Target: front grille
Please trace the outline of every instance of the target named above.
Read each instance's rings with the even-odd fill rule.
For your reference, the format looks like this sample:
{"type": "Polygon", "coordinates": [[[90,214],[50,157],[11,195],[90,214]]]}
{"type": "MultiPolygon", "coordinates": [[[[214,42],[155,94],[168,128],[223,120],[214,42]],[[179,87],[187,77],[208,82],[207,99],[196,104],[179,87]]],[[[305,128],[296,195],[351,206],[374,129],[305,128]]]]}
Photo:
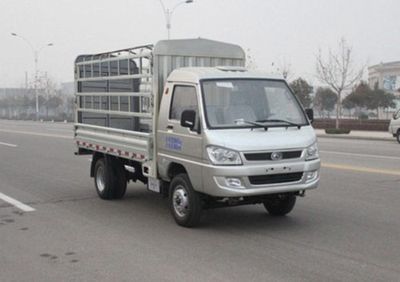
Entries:
{"type": "MultiPolygon", "coordinates": [[[[271,158],[272,152],[267,152],[269,153],[245,153],[244,155],[247,161],[257,161],[272,160],[271,158]]],[[[282,159],[287,159],[300,158],[302,153],[302,151],[285,151],[287,152],[282,152],[282,159]]]]}
{"type": "Polygon", "coordinates": [[[302,179],[303,173],[304,172],[299,172],[295,173],[277,174],[266,175],[264,175],[248,176],[249,180],[252,185],[261,185],[270,184],[283,183],[300,181],[302,179]]]}

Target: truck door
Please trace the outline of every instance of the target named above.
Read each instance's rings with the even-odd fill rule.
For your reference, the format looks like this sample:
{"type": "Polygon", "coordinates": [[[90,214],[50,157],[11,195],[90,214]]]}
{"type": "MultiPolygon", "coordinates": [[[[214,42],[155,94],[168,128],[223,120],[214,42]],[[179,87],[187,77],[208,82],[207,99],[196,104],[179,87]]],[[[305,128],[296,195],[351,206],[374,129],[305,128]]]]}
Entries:
{"type": "MultiPolygon", "coordinates": [[[[172,88],[172,94],[169,103],[169,113],[162,113],[168,116],[168,119],[159,122],[158,135],[158,145],[161,164],[175,162],[182,164],[187,170],[193,186],[196,190],[200,189],[201,177],[202,149],[203,151],[202,134],[200,129],[199,106],[199,101],[196,86],[187,84],[175,84],[172,88]],[[195,126],[192,130],[180,125],[181,114],[185,110],[194,110],[196,113],[196,122],[195,126]]],[[[164,168],[160,167],[161,171],[164,168]]]]}

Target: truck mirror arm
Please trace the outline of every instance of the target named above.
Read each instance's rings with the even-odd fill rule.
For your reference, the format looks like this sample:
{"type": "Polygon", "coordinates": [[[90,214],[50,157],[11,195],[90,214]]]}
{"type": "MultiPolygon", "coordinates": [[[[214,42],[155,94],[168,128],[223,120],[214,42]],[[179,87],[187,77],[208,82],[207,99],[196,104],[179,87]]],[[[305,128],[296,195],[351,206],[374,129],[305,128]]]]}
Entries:
{"type": "Polygon", "coordinates": [[[312,122],[313,124],[314,118],[314,114],[313,109],[309,108],[311,109],[305,109],[306,114],[311,124],[312,122]]]}

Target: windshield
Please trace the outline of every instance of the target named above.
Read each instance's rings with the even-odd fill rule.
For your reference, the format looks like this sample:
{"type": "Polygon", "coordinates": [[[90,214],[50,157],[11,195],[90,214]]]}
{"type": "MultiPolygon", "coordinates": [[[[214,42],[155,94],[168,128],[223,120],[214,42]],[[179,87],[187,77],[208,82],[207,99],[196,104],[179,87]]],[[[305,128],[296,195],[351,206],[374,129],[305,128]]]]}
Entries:
{"type": "Polygon", "coordinates": [[[265,124],[280,123],[284,126],[289,124],[304,125],[308,124],[303,111],[291,91],[283,81],[276,81],[260,79],[234,79],[230,80],[202,80],[205,114],[209,128],[224,128],[247,127],[253,127],[258,124],[265,124]]]}

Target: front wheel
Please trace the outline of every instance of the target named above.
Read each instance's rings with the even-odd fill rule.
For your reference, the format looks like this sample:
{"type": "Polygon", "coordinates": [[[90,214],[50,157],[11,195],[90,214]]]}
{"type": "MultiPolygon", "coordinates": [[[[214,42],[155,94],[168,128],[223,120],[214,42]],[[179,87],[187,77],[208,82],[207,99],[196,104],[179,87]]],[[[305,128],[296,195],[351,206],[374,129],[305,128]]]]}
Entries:
{"type": "Polygon", "coordinates": [[[396,139],[399,144],[400,142],[400,129],[399,129],[396,134],[396,139]]]}
{"type": "Polygon", "coordinates": [[[201,214],[202,208],[200,196],[193,188],[187,174],[180,174],[174,177],[170,185],[170,194],[169,199],[171,212],[177,224],[186,227],[193,227],[197,225],[200,221],[201,214]]]}
{"type": "Polygon", "coordinates": [[[294,195],[277,195],[277,196],[264,202],[264,206],[270,215],[275,216],[283,216],[291,212],[295,205],[296,201],[296,196],[294,195]]]}

